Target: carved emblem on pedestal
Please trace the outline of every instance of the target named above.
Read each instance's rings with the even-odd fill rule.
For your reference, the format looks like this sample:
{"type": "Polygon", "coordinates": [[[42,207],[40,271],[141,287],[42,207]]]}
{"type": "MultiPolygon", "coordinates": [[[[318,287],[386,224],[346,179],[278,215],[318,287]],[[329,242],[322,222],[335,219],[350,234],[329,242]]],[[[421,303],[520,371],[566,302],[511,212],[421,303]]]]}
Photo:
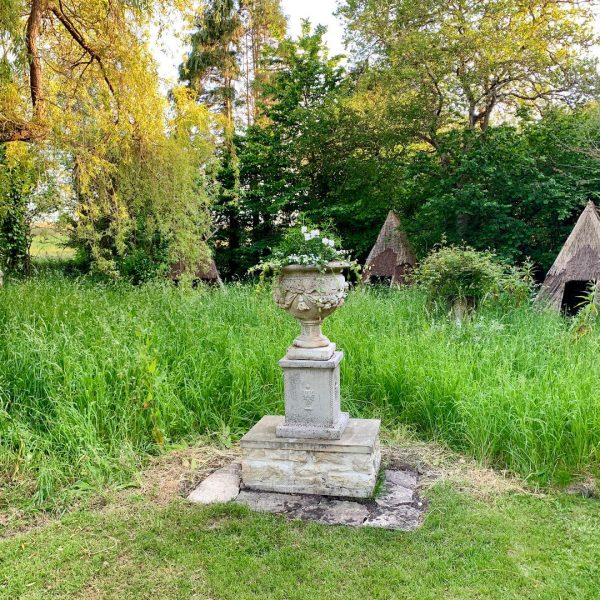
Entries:
{"type": "Polygon", "coordinates": [[[316,395],[313,389],[308,385],[306,385],[303,391],[304,409],[307,411],[312,411],[314,402],[316,395]]]}

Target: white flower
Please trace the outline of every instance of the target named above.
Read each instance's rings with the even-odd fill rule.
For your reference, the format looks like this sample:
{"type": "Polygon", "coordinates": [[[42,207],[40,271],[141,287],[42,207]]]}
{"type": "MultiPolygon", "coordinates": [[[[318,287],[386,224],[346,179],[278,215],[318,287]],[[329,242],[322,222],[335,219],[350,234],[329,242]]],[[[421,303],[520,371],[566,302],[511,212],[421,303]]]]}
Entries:
{"type": "Polygon", "coordinates": [[[311,234],[307,233],[304,233],[304,237],[305,241],[310,241],[312,238],[311,234]]]}
{"type": "Polygon", "coordinates": [[[333,248],[335,245],[335,244],[334,240],[330,239],[328,241],[328,245],[333,248]]]}
{"type": "Polygon", "coordinates": [[[319,236],[320,234],[319,230],[315,230],[317,229],[310,231],[311,238],[315,238],[319,236]]]}
{"type": "Polygon", "coordinates": [[[328,238],[324,237],[322,239],[322,243],[325,245],[329,245],[330,240],[328,238]]]}
{"type": "Polygon", "coordinates": [[[304,234],[305,234],[309,231],[308,230],[306,226],[302,226],[301,228],[301,232],[304,234]]]}

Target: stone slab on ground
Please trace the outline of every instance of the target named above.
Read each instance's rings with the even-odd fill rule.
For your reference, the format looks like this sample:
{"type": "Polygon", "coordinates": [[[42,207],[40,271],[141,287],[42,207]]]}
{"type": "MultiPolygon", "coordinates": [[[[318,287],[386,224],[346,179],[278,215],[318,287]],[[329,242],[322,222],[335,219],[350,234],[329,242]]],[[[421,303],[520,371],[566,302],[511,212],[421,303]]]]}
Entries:
{"type": "MultiPolygon", "coordinates": [[[[418,482],[416,473],[408,471],[386,470],[384,474],[384,481],[381,493],[377,498],[358,501],[345,498],[332,498],[327,496],[306,494],[293,494],[241,489],[235,497],[235,502],[242,504],[255,511],[280,514],[292,519],[299,519],[331,525],[345,525],[357,527],[371,527],[409,531],[414,530],[421,524],[426,508],[417,496],[416,491],[418,482]]],[[[218,474],[218,470],[205,481],[218,474]]]]}
{"type": "Polygon", "coordinates": [[[420,524],[423,512],[416,508],[409,506],[395,506],[397,507],[383,509],[375,512],[367,518],[363,524],[366,527],[372,527],[388,529],[410,531],[416,529],[420,524]]]}
{"type": "Polygon", "coordinates": [[[289,438],[278,437],[277,430],[284,420],[281,416],[265,416],[242,438],[242,479],[244,488],[267,492],[312,494],[347,497],[367,498],[371,496],[376,483],[381,457],[378,438],[380,424],[379,420],[350,419],[340,440],[289,438]]]}
{"type": "Polygon", "coordinates": [[[375,503],[381,507],[392,507],[404,505],[410,505],[414,499],[414,493],[417,483],[417,478],[415,474],[410,472],[386,470],[384,474],[384,484],[381,494],[375,499],[375,503]]]}
{"type": "Polygon", "coordinates": [[[193,503],[202,504],[225,503],[235,499],[238,495],[240,491],[241,479],[241,463],[235,462],[214,472],[201,482],[200,485],[189,494],[188,500],[193,503]]]}

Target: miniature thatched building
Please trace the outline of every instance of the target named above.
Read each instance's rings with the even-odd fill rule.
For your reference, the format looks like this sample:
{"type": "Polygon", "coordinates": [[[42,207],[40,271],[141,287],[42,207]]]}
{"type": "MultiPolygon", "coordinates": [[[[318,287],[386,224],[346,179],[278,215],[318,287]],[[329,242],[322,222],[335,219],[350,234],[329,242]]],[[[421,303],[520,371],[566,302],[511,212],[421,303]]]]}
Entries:
{"type": "Polygon", "coordinates": [[[590,282],[600,281],[600,216],[596,207],[593,202],[589,201],[564,245],[555,262],[549,271],[542,287],[539,298],[558,311],[562,309],[572,312],[581,301],[581,297],[585,292],[590,282]]]}
{"type": "Polygon", "coordinates": [[[394,211],[390,211],[364,266],[363,281],[367,283],[373,281],[390,280],[391,285],[401,285],[405,283],[406,276],[414,267],[416,260],[405,232],[401,228],[400,219],[394,211]]]}
{"type": "MultiPolygon", "coordinates": [[[[215,261],[211,257],[206,267],[206,263],[199,263],[192,278],[194,283],[204,282],[220,286],[223,286],[215,261]]],[[[186,270],[185,265],[182,261],[180,261],[171,266],[170,277],[173,281],[177,282],[186,270]]]]}

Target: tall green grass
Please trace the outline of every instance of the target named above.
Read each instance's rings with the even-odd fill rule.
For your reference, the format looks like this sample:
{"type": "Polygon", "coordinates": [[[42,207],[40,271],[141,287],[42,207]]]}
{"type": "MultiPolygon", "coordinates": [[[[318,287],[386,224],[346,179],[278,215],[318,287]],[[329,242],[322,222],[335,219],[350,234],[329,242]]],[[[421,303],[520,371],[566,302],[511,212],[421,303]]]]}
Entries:
{"type": "MultiPolygon", "coordinates": [[[[282,377],[277,362],[298,330],[295,322],[275,306],[268,295],[248,286],[229,286],[222,290],[180,290],[165,286],[103,286],[51,275],[0,289],[0,466],[5,502],[19,494],[40,505],[108,483],[127,483],[145,456],[169,444],[188,441],[205,432],[224,438],[241,434],[266,413],[283,413],[282,377]]],[[[354,416],[380,416],[388,429],[406,422],[426,437],[435,437],[489,464],[511,469],[540,483],[565,480],[573,473],[592,471],[600,458],[600,387],[599,378],[600,334],[596,332],[576,340],[564,319],[529,308],[486,309],[460,328],[427,312],[421,294],[410,290],[355,290],[346,305],[326,321],[325,332],[346,352],[341,374],[344,405],[354,416]]]]}

